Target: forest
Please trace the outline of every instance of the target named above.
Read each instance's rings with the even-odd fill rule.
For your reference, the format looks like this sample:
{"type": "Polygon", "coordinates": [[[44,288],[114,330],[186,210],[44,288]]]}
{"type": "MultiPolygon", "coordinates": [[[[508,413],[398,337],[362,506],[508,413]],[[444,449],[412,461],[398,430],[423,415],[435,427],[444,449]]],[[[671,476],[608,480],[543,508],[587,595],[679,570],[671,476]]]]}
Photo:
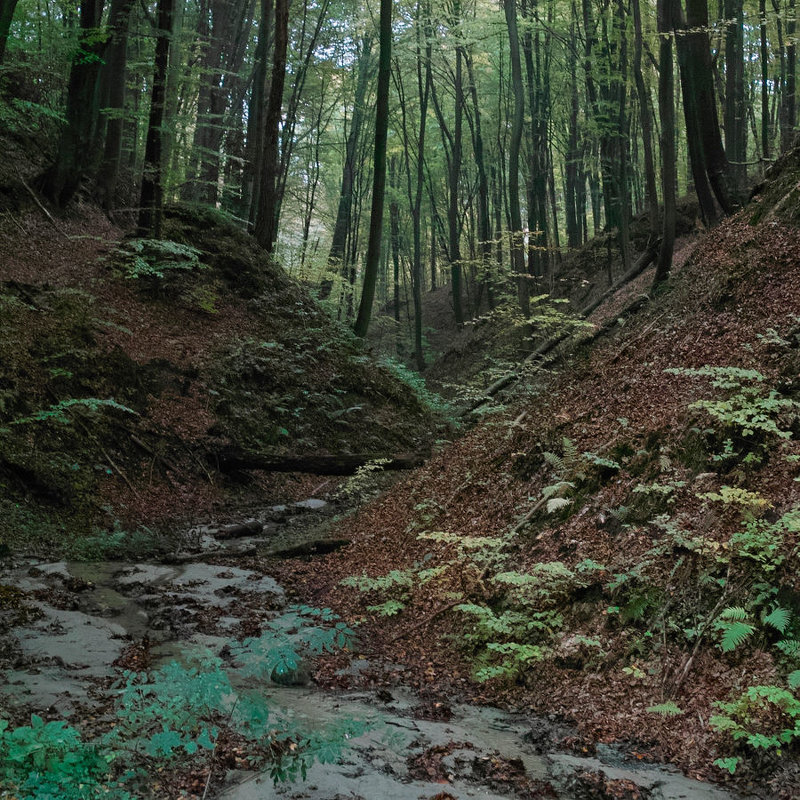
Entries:
{"type": "Polygon", "coordinates": [[[800,145],[797,135],[797,8],[791,0],[448,0],[109,0],[0,0],[0,798],[11,800],[247,800],[268,797],[314,800],[544,800],[796,800],[800,795],[800,145]]]}

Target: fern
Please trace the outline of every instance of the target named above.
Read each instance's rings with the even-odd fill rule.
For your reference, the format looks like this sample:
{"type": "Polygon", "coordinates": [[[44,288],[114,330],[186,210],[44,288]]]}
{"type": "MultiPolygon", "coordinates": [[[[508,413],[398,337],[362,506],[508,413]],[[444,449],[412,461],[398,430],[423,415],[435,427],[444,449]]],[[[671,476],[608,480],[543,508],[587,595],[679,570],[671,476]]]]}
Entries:
{"type": "Polygon", "coordinates": [[[402,601],[390,599],[379,605],[375,605],[367,606],[367,611],[378,614],[381,616],[394,616],[406,608],[406,604],[402,601]]]}
{"type": "Polygon", "coordinates": [[[81,409],[90,413],[96,413],[104,409],[113,409],[138,416],[137,412],[111,399],[101,399],[93,398],[73,398],[61,401],[49,407],[35,412],[31,415],[13,420],[7,424],[14,425],[28,424],[32,422],[49,421],[67,425],[72,423],[72,419],[69,413],[73,409],[81,409]]]}
{"type": "Polygon", "coordinates": [[[762,623],[772,627],[781,633],[785,633],[788,628],[791,618],[791,612],[787,609],[780,607],[776,607],[768,614],[762,617],[762,623]]]}
{"type": "Polygon", "coordinates": [[[741,607],[728,607],[722,611],[714,626],[721,634],[720,645],[722,652],[731,652],[749,638],[755,631],[755,626],[747,621],[749,616],[746,610],[741,607]]]}
{"type": "Polygon", "coordinates": [[[647,707],[646,711],[650,713],[654,713],[664,717],[672,717],[681,715],[685,712],[673,701],[668,701],[663,703],[647,707]]]}

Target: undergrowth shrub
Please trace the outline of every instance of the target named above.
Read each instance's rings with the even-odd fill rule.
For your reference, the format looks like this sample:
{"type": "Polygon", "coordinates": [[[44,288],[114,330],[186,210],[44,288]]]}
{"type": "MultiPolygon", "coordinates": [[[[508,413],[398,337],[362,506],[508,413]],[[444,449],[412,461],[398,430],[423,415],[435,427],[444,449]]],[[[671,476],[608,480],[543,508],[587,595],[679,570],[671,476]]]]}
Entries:
{"type": "Polygon", "coordinates": [[[724,397],[698,400],[690,404],[690,408],[704,412],[721,427],[715,432],[723,441],[723,449],[713,457],[718,461],[740,461],[744,464],[760,464],[775,441],[784,442],[791,438],[791,426],[797,418],[800,404],[790,397],[781,396],[776,389],[764,386],[765,376],[757,370],[734,367],[714,367],[706,365],[700,368],[671,368],[664,371],[670,374],[711,379],[712,387],[721,391],[724,397]]]}
{"type": "Polygon", "coordinates": [[[223,733],[230,730],[249,745],[251,766],[268,768],[274,782],[304,778],[311,763],[336,761],[349,738],[363,734],[369,723],[345,718],[322,730],[309,731],[282,714],[256,689],[247,689],[247,681],[275,680],[298,667],[303,658],[352,646],[354,632],[329,610],[298,606],[268,624],[263,635],[228,644],[234,665],[207,653],[186,653],[183,658],[149,671],[126,671],[114,689],[116,696],[114,723],[107,732],[88,741],[79,730],[63,721],[45,722],[34,714],[29,725],[11,729],[7,720],[0,720],[0,772],[5,790],[19,800],[88,800],[101,797],[110,800],[132,800],[146,790],[155,772],[167,769],[177,758],[205,759],[208,769],[214,769],[210,759],[223,733]]]}

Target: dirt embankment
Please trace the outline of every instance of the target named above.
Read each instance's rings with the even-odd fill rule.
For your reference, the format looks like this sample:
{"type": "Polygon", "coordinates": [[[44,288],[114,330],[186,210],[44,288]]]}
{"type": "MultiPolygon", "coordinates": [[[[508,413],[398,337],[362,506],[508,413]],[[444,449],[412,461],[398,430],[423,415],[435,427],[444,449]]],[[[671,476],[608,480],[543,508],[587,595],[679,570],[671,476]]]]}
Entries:
{"type": "Polygon", "coordinates": [[[175,520],[194,521],[234,498],[297,499],[309,491],[308,481],[220,469],[219,452],[261,456],[324,454],[403,455],[426,451],[437,424],[404,382],[363,355],[350,334],[328,318],[306,293],[246,235],[216,213],[174,208],[167,212],[164,243],[126,238],[93,207],[81,204],[61,218],[47,218],[38,207],[7,214],[0,241],[0,497],[0,542],[29,552],[61,550],[76,532],[91,529],[162,527],[175,520]]]}

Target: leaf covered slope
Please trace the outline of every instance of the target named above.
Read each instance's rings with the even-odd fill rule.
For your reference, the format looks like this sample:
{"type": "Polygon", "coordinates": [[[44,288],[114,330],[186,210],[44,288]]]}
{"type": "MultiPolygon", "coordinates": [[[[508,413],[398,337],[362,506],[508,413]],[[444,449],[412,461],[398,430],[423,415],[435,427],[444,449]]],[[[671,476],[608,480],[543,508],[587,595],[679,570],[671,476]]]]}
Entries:
{"type": "Polygon", "coordinates": [[[566,716],[596,740],[624,739],[640,754],[677,761],[689,772],[719,781],[733,771],[741,780],[757,775],[780,797],[795,797],[800,790],[796,760],[798,704],[793,691],[800,677],[800,483],[800,230],[784,217],[753,223],[751,207],[704,236],[666,291],[590,346],[576,353],[534,390],[521,389],[507,408],[437,454],[430,463],[347,524],[353,546],[329,558],[329,578],[321,587],[318,564],[308,589],[367,625],[381,639],[388,658],[415,664],[420,682],[471,687],[472,694],[566,716]]]}
{"type": "Polygon", "coordinates": [[[218,214],[174,208],[167,213],[164,242],[125,239],[90,207],[82,205],[71,218],[50,222],[33,211],[4,229],[0,241],[0,467],[2,539],[14,548],[63,550],[66,530],[200,519],[229,498],[279,500],[278,479],[218,473],[217,454],[222,450],[262,454],[349,453],[387,455],[423,451],[435,424],[407,386],[363,355],[350,334],[335,323],[246,235],[218,214]]]}

